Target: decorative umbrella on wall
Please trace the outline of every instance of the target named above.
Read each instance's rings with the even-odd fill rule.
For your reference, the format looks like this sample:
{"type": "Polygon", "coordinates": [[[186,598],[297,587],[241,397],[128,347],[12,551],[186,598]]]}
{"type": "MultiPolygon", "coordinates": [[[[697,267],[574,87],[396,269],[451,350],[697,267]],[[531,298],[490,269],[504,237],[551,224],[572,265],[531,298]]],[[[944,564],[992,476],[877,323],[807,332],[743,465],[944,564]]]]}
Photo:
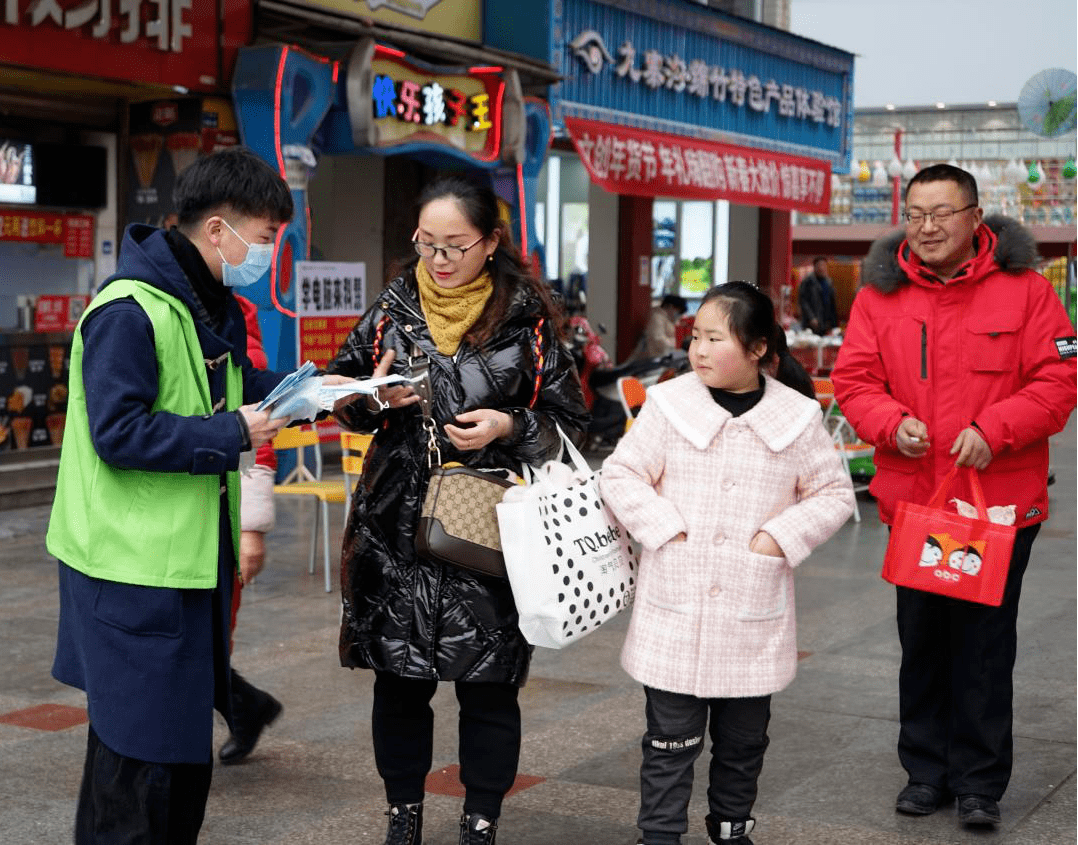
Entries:
{"type": "Polygon", "coordinates": [[[1056,137],[1074,129],[1076,124],[1076,107],[1078,103],[1078,79],[1073,71],[1059,68],[1050,68],[1039,72],[1029,79],[1023,87],[1017,102],[1019,117],[1023,125],[1033,133],[1043,137],[1056,137]]]}

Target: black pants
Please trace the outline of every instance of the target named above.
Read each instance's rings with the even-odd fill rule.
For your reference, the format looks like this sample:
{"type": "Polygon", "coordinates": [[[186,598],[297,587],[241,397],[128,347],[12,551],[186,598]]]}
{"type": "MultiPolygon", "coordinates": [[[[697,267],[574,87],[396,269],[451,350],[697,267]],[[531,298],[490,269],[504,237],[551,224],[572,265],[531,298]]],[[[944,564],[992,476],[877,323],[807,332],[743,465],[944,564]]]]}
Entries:
{"type": "Polygon", "coordinates": [[[212,764],[161,764],[142,761],[119,755],[104,745],[90,725],[88,732],[87,753],[77,809],[74,842],[80,845],[195,845],[202,824],[212,775],[212,764]]]}
{"type": "MultiPolygon", "coordinates": [[[[499,818],[503,798],[513,785],[518,768],[521,738],[521,721],[517,687],[511,684],[458,682],[455,689],[459,705],[459,747],[460,777],[465,789],[464,812],[499,818]]],[[[421,802],[424,797],[426,777],[433,764],[433,713],[430,704],[439,682],[404,678],[378,671],[374,687],[372,727],[376,765],[385,785],[389,804],[421,802]]]]}
{"type": "Polygon", "coordinates": [[[996,608],[900,587],[897,591],[897,617],[902,656],[900,675],[900,732],[897,751],[911,783],[924,783],[959,794],[978,794],[1000,800],[1008,784],[1013,761],[1012,712],[1012,677],[1017,641],[1016,625],[1021,586],[1033,543],[1040,527],[1039,523],[1017,532],[1002,604],[996,608]]]}
{"type": "Polygon", "coordinates": [[[647,732],[642,740],[641,801],[638,823],[647,845],[676,845],[688,828],[688,808],[693,782],[693,766],[703,747],[705,725],[709,730],[712,746],[707,795],[710,815],[716,822],[748,820],[757,795],[757,785],[769,739],[767,733],[770,716],[770,697],[706,699],[645,687],[647,732]]]}

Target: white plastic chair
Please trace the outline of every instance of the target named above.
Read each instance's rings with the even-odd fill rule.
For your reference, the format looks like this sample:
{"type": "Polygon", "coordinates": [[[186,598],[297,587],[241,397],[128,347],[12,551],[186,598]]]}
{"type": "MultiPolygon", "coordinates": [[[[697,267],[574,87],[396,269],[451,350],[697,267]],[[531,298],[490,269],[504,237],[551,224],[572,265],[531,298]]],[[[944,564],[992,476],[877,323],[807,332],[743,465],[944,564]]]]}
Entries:
{"type": "MultiPolygon", "coordinates": [[[[865,457],[871,457],[874,453],[874,446],[860,439],[853,428],[845,417],[838,414],[832,414],[827,419],[834,422],[831,429],[832,438],[845,470],[850,477],[853,484],[854,493],[868,490],[868,483],[858,483],[854,481],[850,467],[850,460],[865,457]]],[[[853,515],[856,522],[860,522],[859,507],[855,497],[855,504],[853,515]]]]}

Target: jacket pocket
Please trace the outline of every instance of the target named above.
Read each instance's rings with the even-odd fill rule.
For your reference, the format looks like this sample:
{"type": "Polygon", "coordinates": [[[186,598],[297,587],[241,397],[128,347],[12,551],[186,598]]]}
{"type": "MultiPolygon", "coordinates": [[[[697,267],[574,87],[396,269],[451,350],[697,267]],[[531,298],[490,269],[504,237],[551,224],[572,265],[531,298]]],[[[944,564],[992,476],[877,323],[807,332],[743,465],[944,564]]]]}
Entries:
{"type": "Polygon", "coordinates": [[[965,351],[969,370],[976,372],[992,372],[1013,371],[1018,367],[1019,347],[1018,333],[1022,323],[1021,314],[1011,311],[996,311],[968,316],[965,322],[965,351]]]}
{"type": "Polygon", "coordinates": [[[183,609],[183,593],[176,589],[140,586],[109,581],[100,581],[94,603],[94,617],[103,623],[134,635],[173,638],[178,638],[184,634],[183,609]]]}
{"type": "Polygon", "coordinates": [[[683,559],[676,550],[671,549],[672,545],[685,549],[685,542],[677,543],[669,541],[653,552],[645,555],[641,562],[641,570],[647,569],[647,575],[642,580],[644,589],[637,594],[637,600],[673,613],[688,614],[693,611],[693,603],[686,593],[683,573],[679,578],[679,563],[683,559]]]}
{"type": "Polygon", "coordinates": [[[901,500],[910,501],[922,462],[930,459],[926,457],[919,459],[909,458],[894,450],[877,449],[873,457],[877,470],[869,485],[870,494],[892,504],[901,500]]]}
{"type": "Polygon", "coordinates": [[[740,579],[745,588],[741,592],[737,616],[738,620],[750,622],[774,620],[785,616],[787,609],[787,594],[790,569],[785,558],[759,554],[747,550],[746,555],[745,571],[740,579]]]}

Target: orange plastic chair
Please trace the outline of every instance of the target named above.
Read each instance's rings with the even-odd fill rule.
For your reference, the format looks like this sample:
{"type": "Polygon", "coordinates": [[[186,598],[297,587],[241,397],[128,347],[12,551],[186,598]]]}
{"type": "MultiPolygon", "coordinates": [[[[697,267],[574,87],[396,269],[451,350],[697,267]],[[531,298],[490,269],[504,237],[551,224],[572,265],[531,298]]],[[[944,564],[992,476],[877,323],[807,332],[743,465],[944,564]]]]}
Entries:
{"type": "Polygon", "coordinates": [[[829,416],[835,407],[835,391],[833,383],[830,379],[815,377],[812,380],[816,397],[825,413],[825,416],[829,416]]]}
{"type": "Polygon", "coordinates": [[[639,380],[631,376],[625,376],[617,379],[617,390],[626,418],[625,430],[628,430],[643,404],[646,398],[646,388],[639,380]]]}

